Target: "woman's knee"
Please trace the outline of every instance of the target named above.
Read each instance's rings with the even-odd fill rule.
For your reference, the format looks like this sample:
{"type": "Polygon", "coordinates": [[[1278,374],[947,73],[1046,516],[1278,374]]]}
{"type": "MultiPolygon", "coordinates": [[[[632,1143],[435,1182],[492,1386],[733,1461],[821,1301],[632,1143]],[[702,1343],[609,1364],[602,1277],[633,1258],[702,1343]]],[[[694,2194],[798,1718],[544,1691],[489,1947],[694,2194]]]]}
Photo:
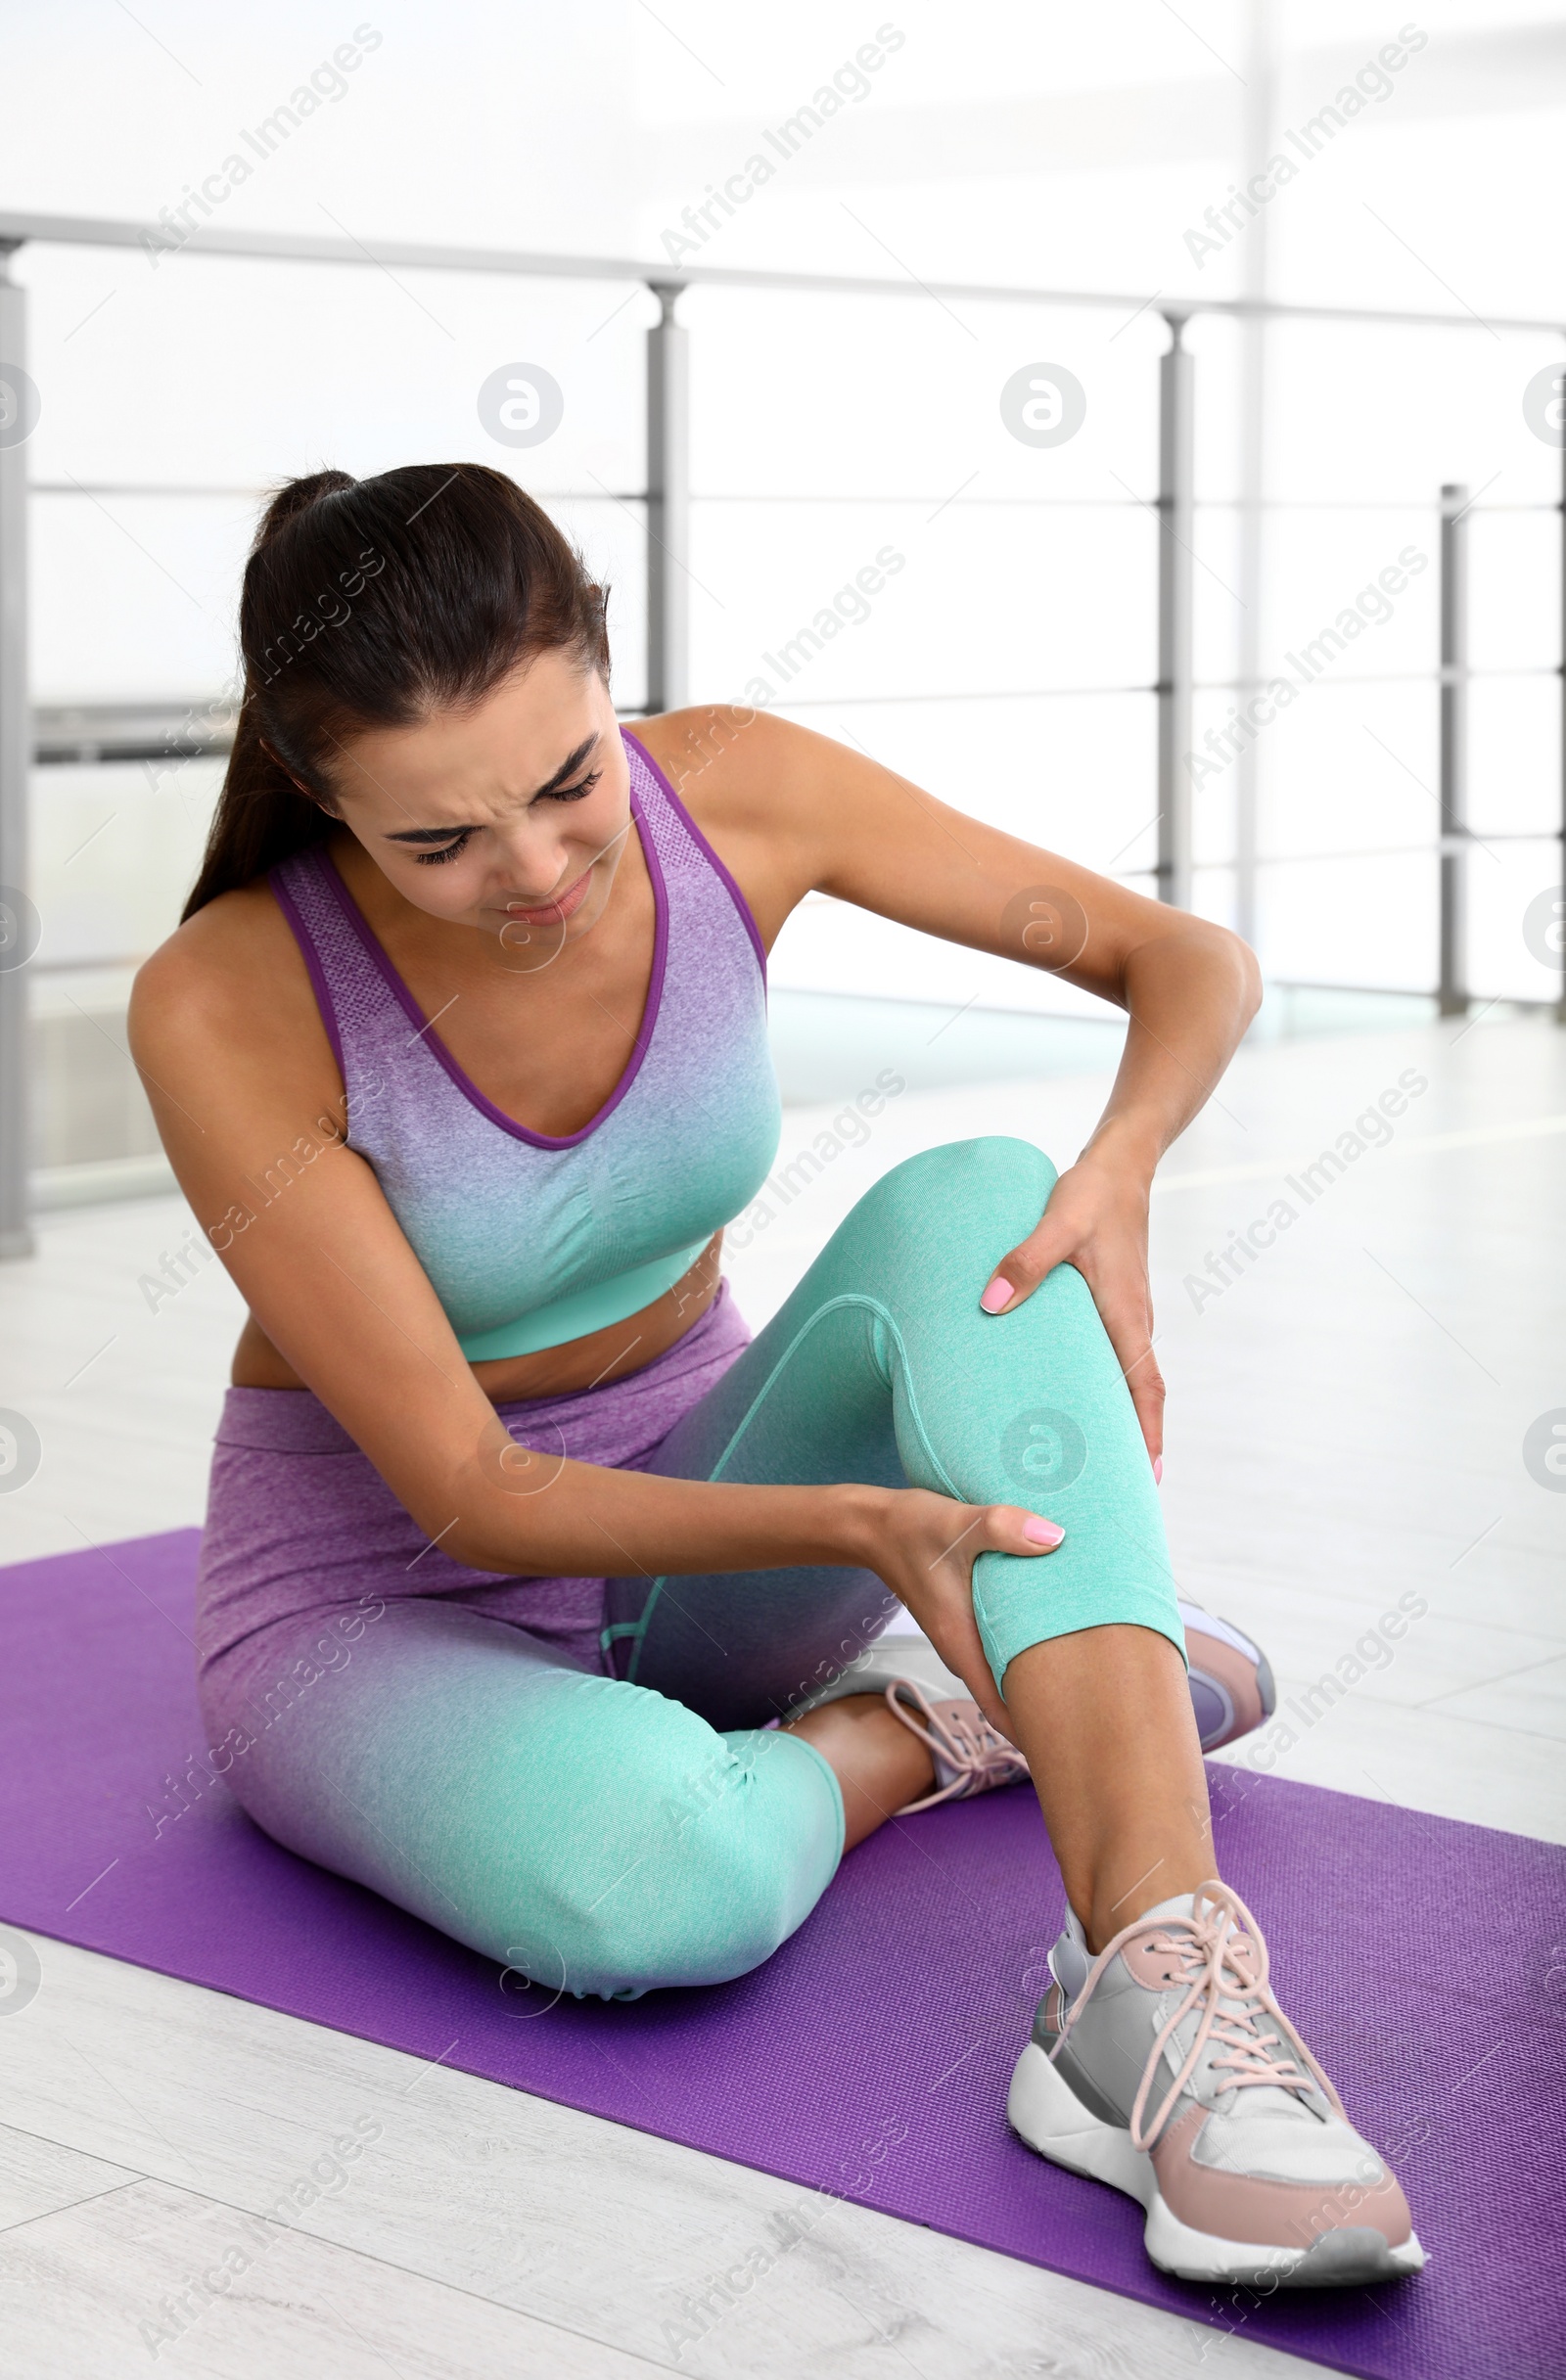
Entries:
{"type": "Polygon", "coordinates": [[[577,1996],[628,1997],[656,1988],[700,1986],[731,1980],[762,1964],[801,1924],[829,1881],[841,1854],[842,1802],[817,1757],[791,1738],[765,1733],[745,1739],[745,1756],[737,1758],[721,1736],[706,1772],[684,1780],[677,1806],[662,1796],[625,1854],[624,1871],[606,1892],[571,1897],[559,1912],[561,1941],[555,1968],[577,1996]]]}
{"type": "Polygon", "coordinates": [[[1035,1222],[1057,1178],[1056,1168],[1045,1154],[1030,1142],[1011,1136],[991,1135],[946,1144],[915,1154],[891,1171],[878,1187],[900,1206],[913,1206],[927,1214],[959,1216],[967,1225],[991,1209],[1032,1208],[1035,1222]]]}

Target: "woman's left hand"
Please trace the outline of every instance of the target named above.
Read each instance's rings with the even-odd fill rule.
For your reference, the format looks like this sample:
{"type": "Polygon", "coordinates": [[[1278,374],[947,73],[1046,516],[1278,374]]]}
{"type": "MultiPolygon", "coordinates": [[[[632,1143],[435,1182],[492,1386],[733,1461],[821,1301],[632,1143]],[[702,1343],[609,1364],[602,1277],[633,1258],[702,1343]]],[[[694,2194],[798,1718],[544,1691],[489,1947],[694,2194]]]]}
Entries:
{"type": "Polygon", "coordinates": [[[1140,1165],[1090,1148],[1056,1181],[1043,1217],[1027,1239],[1001,1258],[981,1302],[990,1312],[1008,1312],[1032,1294],[1051,1269],[1063,1262],[1071,1262],[1085,1279],[1128,1384],[1157,1479],[1161,1477],[1165,1384],[1152,1350],[1153,1321],[1147,1260],[1149,1175],[1140,1165]]]}

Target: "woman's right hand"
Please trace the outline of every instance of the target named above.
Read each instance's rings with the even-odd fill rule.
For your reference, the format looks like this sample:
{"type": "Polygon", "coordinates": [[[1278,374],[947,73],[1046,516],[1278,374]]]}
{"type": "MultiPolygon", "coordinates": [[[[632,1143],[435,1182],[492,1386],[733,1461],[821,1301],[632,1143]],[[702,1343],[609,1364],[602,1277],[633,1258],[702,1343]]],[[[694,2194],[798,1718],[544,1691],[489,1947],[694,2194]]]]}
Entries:
{"type": "Polygon", "coordinates": [[[973,1606],[972,1574],[975,1558],[989,1550],[1035,1559],[1056,1549],[1065,1533],[1050,1521],[1010,1504],[973,1505],[923,1489],[887,1490],[859,1555],[909,1611],[946,1668],[959,1676],[990,1724],[1012,1741],[1006,1711],[989,1665],[973,1606]]]}

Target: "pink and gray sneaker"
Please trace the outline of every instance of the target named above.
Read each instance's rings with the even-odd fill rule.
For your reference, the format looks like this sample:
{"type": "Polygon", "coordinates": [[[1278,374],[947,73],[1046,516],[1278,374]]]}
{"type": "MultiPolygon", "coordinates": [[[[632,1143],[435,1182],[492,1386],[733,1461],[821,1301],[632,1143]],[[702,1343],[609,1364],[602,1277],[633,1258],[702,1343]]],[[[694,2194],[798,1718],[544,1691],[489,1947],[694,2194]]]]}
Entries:
{"type": "Polygon", "coordinates": [[[1185,2279],[1278,2286],[1362,2285],[1418,2272],[1425,2263],[1400,2183],[1349,2122],[1338,2095],[1270,1993],[1266,1946],[1256,1923],[1237,1897],[1216,1880],[1164,1902],[1120,1932],[1093,1960],[1075,1915],[1049,1956],[1052,1983],[1012,2079],[1007,2116],[1022,2139],[1051,2161],[1124,2190],[1146,2209],[1144,2243],[1155,2266],[1185,2279]]]}
{"type": "Polygon", "coordinates": [[[1276,1705],[1276,1690],[1269,1664],[1261,1649],[1231,1623],[1215,1617],[1182,1598],[1177,1605],[1185,1636],[1189,1687],[1202,1750],[1207,1753],[1248,1734],[1271,1716],[1276,1705]]]}
{"type": "Polygon", "coordinates": [[[932,1700],[923,1686],[914,1679],[898,1676],[885,1685],[885,1698],[894,1715],[925,1744],[935,1767],[935,1789],[893,1814],[903,1816],[954,1800],[1018,1782],[1031,1781],[1029,1766],[1021,1752],[990,1724],[976,1703],[966,1698],[932,1700]]]}

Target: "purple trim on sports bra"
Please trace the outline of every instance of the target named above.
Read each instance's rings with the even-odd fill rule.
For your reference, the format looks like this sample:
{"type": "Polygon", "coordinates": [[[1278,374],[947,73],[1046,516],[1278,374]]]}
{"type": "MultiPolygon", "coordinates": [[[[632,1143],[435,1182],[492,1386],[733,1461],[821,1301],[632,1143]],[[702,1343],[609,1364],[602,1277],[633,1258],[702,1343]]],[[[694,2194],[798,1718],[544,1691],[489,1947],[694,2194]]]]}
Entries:
{"type": "Polygon", "coordinates": [[[623,740],[633,746],[659,784],[671,807],[727,891],[756,951],[764,986],[767,980],[767,953],[750,907],[737,882],[679,798],[668,778],[641,742],[622,727],[621,731],[623,740]]]}
{"type": "Polygon", "coordinates": [[[268,884],[301,952],[323,1023],[341,1073],[345,1077],[343,1045],[335,1008],[326,977],[313,941],[299,909],[282,879],[280,868],[275,868],[268,873],[268,884]]]}
{"type": "Polygon", "coordinates": [[[631,1088],[650,1046],[662,1002],[668,933],[668,912],[667,887],[650,829],[645,824],[640,802],[632,786],[629,802],[655,895],[656,927],[653,959],[640,1029],[624,1073],[605,1105],[576,1133],[558,1137],[534,1132],[501,1112],[472,1081],[430,1024],[375,936],[324,846],[319,851],[323,876],[360,940],[402,1008],[462,1095],[489,1121],[513,1137],[543,1150],[566,1150],[586,1141],[613,1113],[631,1088]]]}

